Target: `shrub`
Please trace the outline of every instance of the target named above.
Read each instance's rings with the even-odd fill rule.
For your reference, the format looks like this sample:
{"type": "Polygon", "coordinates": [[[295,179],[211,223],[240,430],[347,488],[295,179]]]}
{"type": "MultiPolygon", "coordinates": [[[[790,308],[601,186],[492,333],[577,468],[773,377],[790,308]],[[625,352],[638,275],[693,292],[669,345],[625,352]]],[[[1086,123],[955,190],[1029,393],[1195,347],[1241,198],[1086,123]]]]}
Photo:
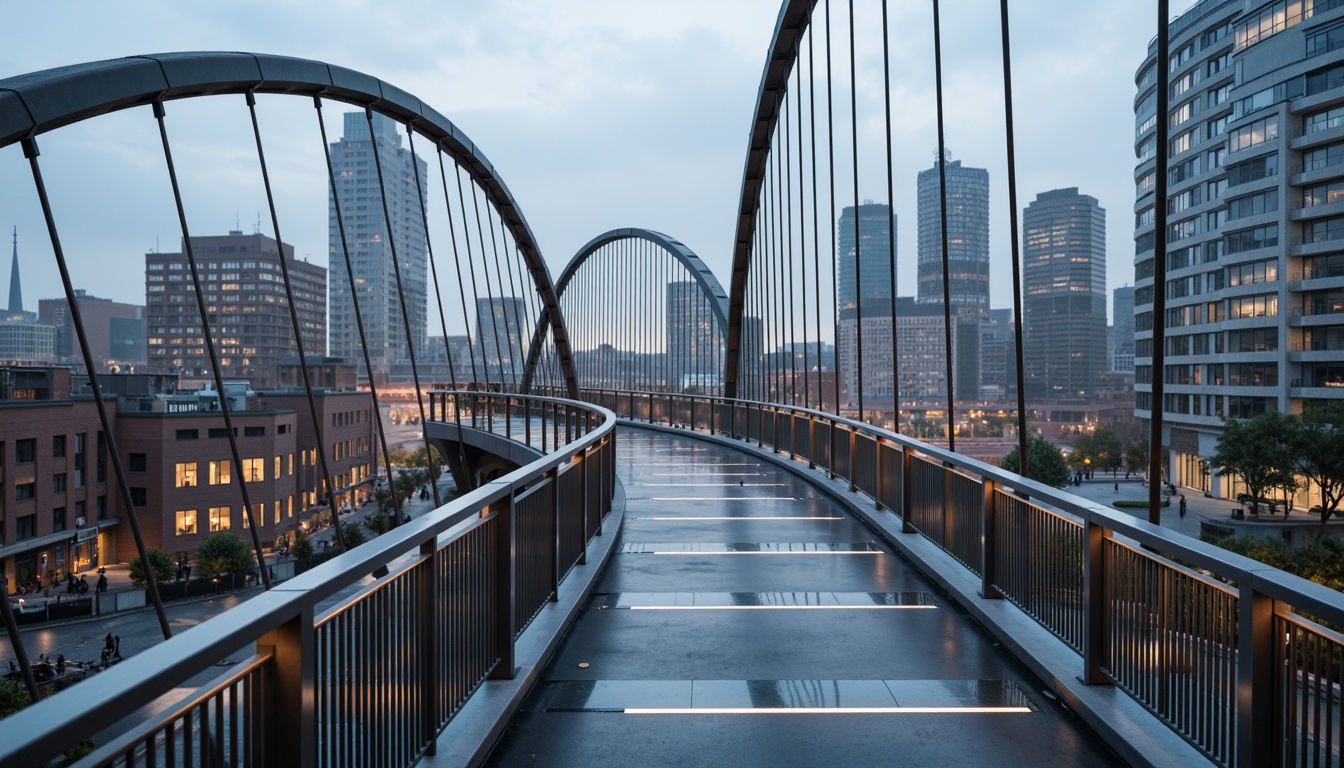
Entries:
{"type": "MultiPolygon", "coordinates": [[[[176,565],[172,557],[166,551],[156,548],[147,548],[147,554],[150,565],[156,581],[160,583],[173,579],[176,574],[176,565]]],[[[134,584],[143,586],[148,583],[145,572],[138,555],[130,561],[129,574],[134,584]]]]}

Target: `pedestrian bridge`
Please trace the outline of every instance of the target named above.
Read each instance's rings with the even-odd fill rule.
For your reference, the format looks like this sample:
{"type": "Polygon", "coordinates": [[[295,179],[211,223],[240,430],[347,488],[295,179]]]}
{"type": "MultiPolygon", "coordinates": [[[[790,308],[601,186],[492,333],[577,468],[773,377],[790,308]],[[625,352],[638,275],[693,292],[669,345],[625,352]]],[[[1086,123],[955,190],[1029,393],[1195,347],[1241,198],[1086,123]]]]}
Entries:
{"type": "Polygon", "coordinates": [[[717,398],[588,390],[585,403],[527,396],[439,393],[431,401],[434,418],[548,445],[544,457],[163,643],[6,720],[5,765],[37,764],[69,746],[71,717],[100,738],[89,765],[226,764],[332,765],[830,763],[1037,764],[1044,750],[1061,765],[1235,763],[1244,743],[1276,730],[1275,751],[1336,760],[1339,637],[1306,616],[1340,621],[1338,596],[1321,587],[939,448],[820,412],[717,398]],[[250,645],[256,651],[246,663],[212,675],[216,661],[250,645]],[[344,590],[340,604],[318,611],[316,605],[344,590]]]}
{"type": "MultiPolygon", "coordinates": [[[[78,766],[202,765],[301,766],[740,764],[978,764],[1340,766],[1344,607],[1338,593],[958,453],[950,270],[943,266],[943,330],[941,403],[920,402],[920,433],[940,435],[945,447],[914,439],[900,335],[875,331],[899,320],[894,245],[882,286],[868,270],[840,270],[839,207],[861,205],[860,182],[884,167],[888,206],[893,194],[888,8],[783,0],[753,109],[727,291],[685,243],[648,229],[625,227],[594,237],[555,281],[519,205],[477,143],[424,101],[389,83],[334,64],[263,54],[181,52],[83,64],[0,80],[0,151],[21,157],[33,184],[29,206],[46,232],[110,459],[106,492],[147,555],[98,363],[89,351],[75,283],[107,256],[80,239],[98,209],[77,195],[96,180],[68,170],[81,145],[117,140],[118,180],[166,171],[132,231],[158,231],[149,209],[176,215],[188,268],[146,288],[151,304],[182,305],[180,334],[220,393],[249,319],[218,294],[239,279],[199,269],[188,223],[213,211],[222,178],[245,177],[277,243],[286,212],[328,210],[331,300],[351,323],[340,332],[376,409],[394,388],[417,408],[427,451],[451,466],[465,493],[427,514],[276,585],[222,615],[172,637],[152,573],[146,588],[166,641],[63,693],[42,699],[5,600],[0,605],[34,704],[3,721],[0,766],[44,765],[92,733],[98,746],[78,766]],[[316,205],[293,205],[272,186],[266,146],[321,148],[304,184],[316,205]],[[366,171],[336,171],[322,106],[346,104],[351,137],[370,136],[366,171]],[[226,151],[172,151],[229,123],[238,129],[226,151]],[[47,139],[122,111],[87,142],[47,139]],[[316,108],[306,135],[298,133],[294,99],[316,108]],[[372,279],[355,271],[381,259],[376,298],[372,279]],[[363,220],[383,223],[364,238],[349,233],[363,220]],[[238,163],[231,174],[191,157],[238,163]],[[221,671],[219,662],[242,651],[246,661],[221,671]]],[[[299,318],[306,296],[281,257],[268,282],[280,284],[315,439],[314,484],[336,526],[338,483],[321,436],[308,345],[315,320],[299,318]]],[[[1165,313],[1152,307],[1152,391],[1160,392],[1165,313]]],[[[391,473],[382,423],[362,468],[391,473]]],[[[229,397],[222,398],[219,432],[242,467],[229,397]]],[[[250,518],[245,525],[257,555],[277,524],[250,518]]],[[[1147,413],[1155,467],[1161,467],[1162,410],[1147,413]]],[[[1016,221],[1011,107],[1005,116],[1012,221],[1016,221]]],[[[1016,433],[1023,456],[1030,427],[1020,378],[1016,433]]],[[[1005,103],[1012,105],[1007,3],[1003,3],[1005,103]]],[[[255,509],[241,471],[232,473],[240,509],[255,509]]],[[[851,257],[868,256],[855,215],[851,257]]],[[[1155,147],[1166,147],[1167,120],[1157,120],[1155,147]]]]}

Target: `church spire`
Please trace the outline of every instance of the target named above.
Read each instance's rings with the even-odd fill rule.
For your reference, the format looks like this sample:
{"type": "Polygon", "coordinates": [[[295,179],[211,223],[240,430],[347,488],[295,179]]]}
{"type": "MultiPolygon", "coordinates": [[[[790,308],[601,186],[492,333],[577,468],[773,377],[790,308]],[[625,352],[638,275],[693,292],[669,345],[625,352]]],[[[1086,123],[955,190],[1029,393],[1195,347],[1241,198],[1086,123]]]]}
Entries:
{"type": "Polygon", "coordinates": [[[13,235],[13,250],[9,294],[8,312],[11,316],[23,314],[23,305],[17,248],[17,229],[15,225],[13,235]]]}

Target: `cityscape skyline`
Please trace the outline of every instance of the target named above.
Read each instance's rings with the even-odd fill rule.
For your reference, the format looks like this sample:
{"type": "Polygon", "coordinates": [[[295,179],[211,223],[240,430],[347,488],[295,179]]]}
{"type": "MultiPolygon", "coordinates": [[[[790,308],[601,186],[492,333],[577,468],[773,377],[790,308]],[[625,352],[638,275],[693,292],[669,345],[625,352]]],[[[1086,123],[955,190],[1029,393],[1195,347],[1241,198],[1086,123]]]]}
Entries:
{"type": "MultiPolygon", "coordinates": [[[[453,3],[443,10],[455,23],[383,49],[366,43],[406,31],[389,16],[371,10],[358,32],[330,18],[307,18],[322,31],[299,44],[264,19],[290,19],[302,6],[285,2],[253,9],[245,23],[233,11],[183,8],[164,3],[118,11],[90,9],[98,36],[75,30],[54,37],[53,8],[5,8],[4,17],[36,32],[0,53],[0,77],[85,60],[170,50],[275,50],[329,61],[396,82],[437,106],[474,136],[479,136],[527,213],[553,275],[592,234],[632,220],[672,233],[698,251],[716,274],[728,274],[726,248],[732,238],[732,203],[740,185],[741,132],[751,121],[745,105],[759,83],[759,59],[779,7],[773,0],[751,0],[726,9],[706,3],[704,12],[596,2],[567,13],[528,2],[521,14],[501,14],[453,3]],[[594,50],[577,50],[566,41],[600,32],[605,43],[594,50]],[[694,132],[678,130],[686,114],[704,115],[694,132]],[[434,52],[412,66],[422,45],[434,52]],[[594,123],[590,113],[612,118],[594,123]]],[[[1063,82],[1078,87],[1069,111],[1018,109],[1019,189],[1024,192],[1076,185],[1092,190],[1106,208],[1116,211],[1133,199],[1130,120],[1133,62],[1140,60],[1153,24],[1124,9],[1101,7],[1014,8],[1014,58],[1024,67],[1073,63],[1063,82]],[[1071,41],[1061,30],[1107,29],[1102,41],[1071,41]],[[1093,137],[1087,142],[1060,141],[1067,134],[1093,137]]],[[[58,202],[99,201],[87,227],[67,232],[67,252],[114,257],[89,266],[98,295],[122,302],[135,301],[135,285],[111,265],[181,237],[175,219],[143,214],[121,202],[127,196],[99,188],[100,171],[124,156],[151,169],[161,162],[149,115],[132,110],[107,122],[147,129],[115,155],[72,153],[68,162],[50,151],[48,177],[58,202]]],[[[1005,179],[999,95],[979,82],[998,65],[997,21],[950,8],[944,23],[948,93],[948,147],[965,160],[1005,179]]],[[[233,149],[211,158],[219,166],[209,208],[200,204],[204,190],[183,190],[197,231],[225,231],[265,210],[265,201],[238,180],[256,159],[245,124],[221,116],[235,105],[225,98],[171,106],[168,118],[188,163],[195,132],[215,143],[225,126],[241,129],[225,139],[233,149]]],[[[912,117],[894,126],[896,213],[914,215],[914,189],[899,182],[926,166],[936,140],[930,118],[928,9],[893,8],[894,67],[916,85],[896,108],[912,117]]],[[[282,106],[264,95],[257,102],[264,136],[292,151],[285,178],[321,178],[321,145],[306,134],[313,124],[311,105],[282,106]]],[[[289,185],[277,189],[284,237],[301,257],[326,266],[326,225],[300,224],[286,212],[325,210],[326,188],[289,185]]],[[[47,264],[41,218],[17,191],[0,190],[0,222],[30,233],[32,264],[47,264]]],[[[1005,184],[991,190],[991,257],[996,273],[1008,264],[1005,184]]],[[[864,170],[859,179],[859,198],[887,202],[881,174],[864,170]]],[[[25,281],[31,296],[59,296],[53,273],[45,268],[25,281]]],[[[1032,82],[1016,83],[1020,103],[1051,103],[1050,94],[1032,82]]],[[[0,169],[10,178],[24,178],[18,150],[0,154],[0,169]]],[[[877,90],[860,83],[861,110],[881,109],[877,90]]],[[[914,226],[899,234],[898,253],[916,254],[914,226]]],[[[913,259],[901,260],[899,284],[914,285],[913,259]]],[[[1008,306],[1006,286],[995,285],[992,306],[1008,306]]],[[[1107,285],[1122,285],[1127,277],[1113,265],[1107,285]]],[[[1125,238],[1112,231],[1109,250],[1116,252],[1125,238]]],[[[78,150],[97,136],[78,136],[72,148],[78,150]]],[[[861,41],[860,57],[881,55],[861,41]]]]}

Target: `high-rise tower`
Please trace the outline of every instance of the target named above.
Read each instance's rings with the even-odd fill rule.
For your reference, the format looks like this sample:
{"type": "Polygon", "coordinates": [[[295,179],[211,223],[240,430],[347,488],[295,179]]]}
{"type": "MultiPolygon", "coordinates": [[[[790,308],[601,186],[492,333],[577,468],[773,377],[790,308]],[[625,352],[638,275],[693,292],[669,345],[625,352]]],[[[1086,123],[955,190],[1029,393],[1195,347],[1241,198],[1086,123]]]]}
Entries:
{"type": "MultiPolygon", "coordinates": [[[[945,161],[948,246],[948,286],[951,304],[952,333],[956,363],[954,397],[962,401],[974,401],[980,398],[980,323],[987,319],[989,308],[989,177],[986,169],[963,167],[960,161],[945,161]]],[[[936,161],[933,168],[918,173],[918,275],[917,298],[919,303],[942,303],[944,290],[941,228],[939,167],[936,161]]]]}
{"type": "MultiPolygon", "coordinates": [[[[987,169],[963,167],[960,161],[947,160],[946,165],[946,194],[949,270],[949,287],[953,313],[967,318],[984,319],[989,311],[989,177],[987,169]]],[[[934,167],[918,173],[918,302],[937,303],[943,301],[943,280],[941,222],[939,203],[939,170],[936,162],[934,167]]]]}
{"type": "Polygon", "coordinates": [[[1043,192],[1023,211],[1024,369],[1027,398],[1056,399],[1095,396],[1101,373],[1109,368],[1106,360],[1105,213],[1094,197],[1081,194],[1076,187],[1043,192]]]}
{"type": "Polygon", "coordinates": [[[889,206],[867,202],[857,207],[858,225],[858,245],[856,249],[855,226],[856,209],[853,205],[844,208],[837,224],[837,246],[839,307],[844,308],[856,306],[860,299],[891,299],[891,266],[894,261],[893,243],[897,230],[897,221],[889,206]]]}
{"type": "MultiPolygon", "coordinates": [[[[422,352],[426,335],[427,289],[427,250],[422,206],[426,195],[427,164],[418,158],[413,167],[411,152],[404,146],[395,121],[374,113],[372,127],[363,111],[344,114],[344,136],[330,147],[341,211],[356,284],[361,288],[358,298],[374,372],[385,375],[395,363],[409,362],[411,350],[422,352]],[[404,306],[397,287],[393,246],[401,263],[401,277],[405,295],[404,306]],[[376,140],[385,188],[380,190],[378,172],[373,160],[376,140]],[[409,321],[412,342],[409,348],[402,322],[404,310],[409,321]],[[386,198],[391,237],[383,213],[383,194],[386,198]]],[[[363,357],[337,221],[335,201],[329,198],[329,237],[330,355],[357,361],[363,372],[363,357]]]]}

